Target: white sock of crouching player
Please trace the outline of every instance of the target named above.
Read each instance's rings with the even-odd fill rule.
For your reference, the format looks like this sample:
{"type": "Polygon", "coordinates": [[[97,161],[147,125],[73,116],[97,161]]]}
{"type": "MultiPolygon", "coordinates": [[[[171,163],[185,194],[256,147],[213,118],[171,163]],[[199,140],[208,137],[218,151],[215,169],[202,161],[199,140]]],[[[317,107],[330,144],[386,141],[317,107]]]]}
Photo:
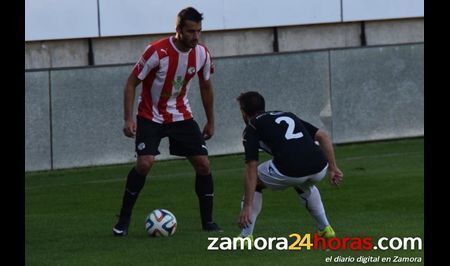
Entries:
{"type": "MultiPolygon", "coordinates": [[[[253,198],[252,210],[251,219],[252,223],[246,228],[242,229],[240,236],[245,237],[252,234],[254,229],[257,217],[261,211],[262,207],[262,192],[255,191],[253,198]]],[[[243,207],[243,199],[241,202],[241,210],[243,207]]]]}
{"type": "Polygon", "coordinates": [[[323,230],[327,226],[329,225],[319,191],[316,186],[312,186],[307,189],[301,188],[295,188],[300,200],[309,212],[316,222],[317,226],[319,230],[323,230]]]}

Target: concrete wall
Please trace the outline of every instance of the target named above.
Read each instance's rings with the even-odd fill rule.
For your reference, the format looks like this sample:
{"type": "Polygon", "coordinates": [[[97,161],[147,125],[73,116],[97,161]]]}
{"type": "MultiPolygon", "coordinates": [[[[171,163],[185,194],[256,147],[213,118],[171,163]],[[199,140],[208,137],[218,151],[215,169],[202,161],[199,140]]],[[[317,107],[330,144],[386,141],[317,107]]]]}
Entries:
{"type": "Polygon", "coordinates": [[[420,43],[424,42],[424,19],[412,19],[410,20],[399,20],[377,21],[370,21],[365,23],[365,29],[367,41],[367,45],[383,45],[405,43],[420,43]]]}
{"type": "Polygon", "coordinates": [[[279,46],[280,51],[299,51],[323,49],[343,47],[358,47],[361,43],[360,38],[361,28],[360,23],[344,23],[342,24],[326,24],[305,26],[283,27],[278,30],[279,46]]]}
{"type": "Polygon", "coordinates": [[[124,153],[120,151],[130,151],[132,141],[126,141],[122,136],[123,109],[122,105],[124,81],[128,75],[130,67],[108,67],[104,68],[85,68],[66,70],[59,70],[51,71],[52,118],[53,132],[52,138],[53,150],[53,168],[64,168],[82,165],[86,166],[111,163],[132,160],[133,156],[130,152],[124,153]]]}
{"type": "Polygon", "coordinates": [[[31,72],[25,73],[25,156],[26,154],[25,160],[26,170],[52,169],[51,140],[50,109],[50,83],[49,72],[45,71],[39,72],[31,72]]]}
{"type": "Polygon", "coordinates": [[[403,46],[381,47],[332,51],[330,55],[332,104],[333,142],[340,143],[405,137],[424,136],[424,77],[423,73],[424,67],[424,56],[423,45],[409,45],[403,46]]]}
{"type": "Polygon", "coordinates": [[[53,68],[60,67],[67,67],[88,66],[88,41],[81,39],[75,39],[77,40],[63,41],[35,42],[27,42],[25,45],[25,69],[53,68]]]}
{"type": "MultiPolygon", "coordinates": [[[[279,52],[325,49],[359,47],[361,44],[362,22],[350,22],[347,23],[277,27],[279,52]]],[[[208,47],[214,57],[218,57],[260,54],[269,54],[274,52],[273,46],[275,38],[274,27],[267,28],[219,31],[207,31],[202,33],[202,40],[208,47]]],[[[88,56],[89,50],[88,39],[74,39],[74,40],[25,42],[25,70],[35,69],[82,66],[88,66],[88,56]]],[[[167,35],[141,35],[135,36],[100,38],[92,38],[92,52],[94,60],[94,65],[123,64],[131,64],[136,62],[148,43],[167,35]]],[[[415,19],[389,20],[365,22],[364,29],[367,45],[383,45],[413,43],[424,43],[424,18],[415,19]]]]}
{"type": "MultiPolygon", "coordinates": [[[[258,90],[267,98],[267,109],[280,109],[293,111],[305,119],[331,133],[335,143],[423,135],[423,44],[412,44],[381,47],[330,49],[318,51],[279,53],[265,55],[215,58],[217,72],[212,77],[215,90],[216,135],[207,143],[211,155],[242,152],[241,137],[243,125],[235,99],[242,90],[258,90]]],[[[122,136],[122,89],[132,64],[117,66],[89,67],[26,72],[26,171],[104,164],[129,162],[134,159],[133,141],[122,136]]],[[[194,83],[190,92],[192,110],[202,128],[204,121],[204,114],[198,90],[198,84],[194,83]]],[[[169,158],[167,151],[167,142],[162,142],[160,159],[169,158]]]]}

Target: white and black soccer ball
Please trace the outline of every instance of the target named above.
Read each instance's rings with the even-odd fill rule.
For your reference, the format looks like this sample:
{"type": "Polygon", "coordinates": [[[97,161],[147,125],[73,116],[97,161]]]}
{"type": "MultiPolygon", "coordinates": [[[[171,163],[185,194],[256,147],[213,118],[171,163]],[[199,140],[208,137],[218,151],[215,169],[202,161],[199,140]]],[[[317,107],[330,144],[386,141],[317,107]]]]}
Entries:
{"type": "Polygon", "coordinates": [[[175,233],[177,225],[176,217],[170,211],[163,209],[155,209],[146,217],[145,222],[145,229],[149,236],[155,236],[157,237],[162,236],[166,237],[171,236],[175,233]]]}

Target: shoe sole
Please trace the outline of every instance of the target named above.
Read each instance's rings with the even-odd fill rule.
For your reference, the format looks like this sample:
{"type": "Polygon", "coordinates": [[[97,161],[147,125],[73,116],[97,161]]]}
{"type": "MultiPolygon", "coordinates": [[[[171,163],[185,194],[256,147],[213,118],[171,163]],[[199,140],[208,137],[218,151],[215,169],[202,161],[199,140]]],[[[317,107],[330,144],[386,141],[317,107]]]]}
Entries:
{"type": "Polygon", "coordinates": [[[127,231],[125,230],[118,230],[114,228],[113,227],[113,231],[112,229],[114,236],[125,236],[127,235],[127,231]]]}

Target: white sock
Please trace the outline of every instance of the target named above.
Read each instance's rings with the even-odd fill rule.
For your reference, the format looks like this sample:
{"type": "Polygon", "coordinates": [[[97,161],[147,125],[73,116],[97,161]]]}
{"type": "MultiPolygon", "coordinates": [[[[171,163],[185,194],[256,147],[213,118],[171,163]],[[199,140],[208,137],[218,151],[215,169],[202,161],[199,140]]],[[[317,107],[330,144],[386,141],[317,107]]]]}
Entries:
{"type": "MultiPolygon", "coordinates": [[[[254,227],[256,222],[256,219],[260,212],[262,208],[262,193],[257,191],[255,191],[253,198],[252,210],[251,219],[252,223],[246,228],[242,229],[240,236],[245,237],[249,235],[253,234],[254,227]]],[[[241,210],[243,206],[243,199],[241,202],[241,210]]]]}
{"type": "Polygon", "coordinates": [[[321,198],[319,191],[316,186],[312,186],[307,189],[301,189],[304,191],[302,194],[298,194],[300,200],[307,209],[316,222],[317,226],[319,230],[323,230],[329,223],[326,216],[324,207],[321,198]]]}

